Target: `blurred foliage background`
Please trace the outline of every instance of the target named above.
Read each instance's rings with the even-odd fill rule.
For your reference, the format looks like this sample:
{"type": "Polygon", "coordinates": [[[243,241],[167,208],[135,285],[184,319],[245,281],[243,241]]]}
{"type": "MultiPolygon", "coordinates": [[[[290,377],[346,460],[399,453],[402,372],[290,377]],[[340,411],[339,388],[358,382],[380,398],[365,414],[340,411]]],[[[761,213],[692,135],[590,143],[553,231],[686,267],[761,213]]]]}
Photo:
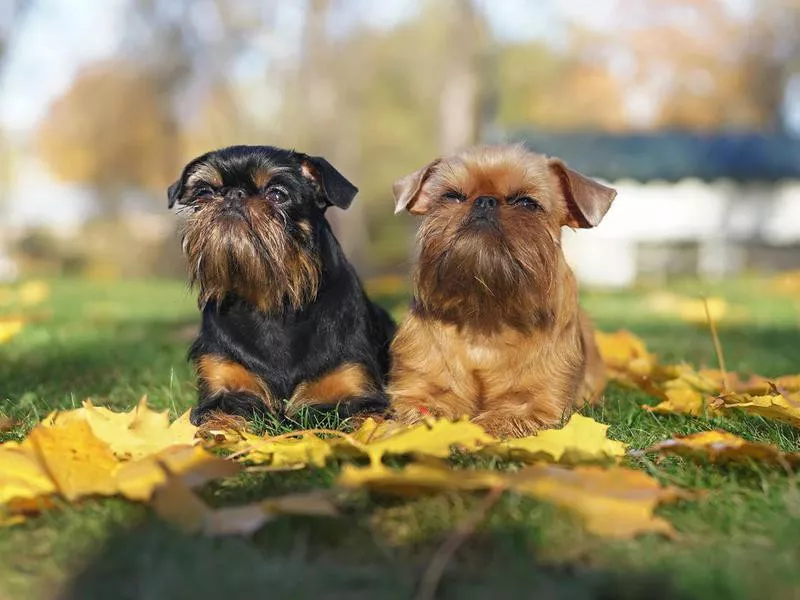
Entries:
{"type": "Polygon", "coordinates": [[[348,212],[329,211],[346,251],[365,275],[407,272],[415,221],[408,216],[392,216],[391,181],[442,153],[483,140],[505,140],[518,131],[566,132],[743,131],[793,137],[800,123],[800,0],[783,0],[365,0],[116,0],[76,3],[65,0],[0,0],[0,276],[10,279],[27,274],[77,274],[98,277],[182,276],[183,265],[178,238],[179,219],[166,210],[166,189],[189,159],[209,149],[236,143],[283,145],[326,156],[362,189],[358,199],[348,212]]]}

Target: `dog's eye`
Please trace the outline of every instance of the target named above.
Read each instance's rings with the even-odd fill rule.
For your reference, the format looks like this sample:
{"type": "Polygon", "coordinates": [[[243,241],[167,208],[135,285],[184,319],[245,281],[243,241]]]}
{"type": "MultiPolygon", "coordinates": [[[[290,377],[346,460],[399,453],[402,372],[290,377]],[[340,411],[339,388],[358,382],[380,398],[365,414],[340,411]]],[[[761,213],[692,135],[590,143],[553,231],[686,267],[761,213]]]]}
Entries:
{"type": "Polygon", "coordinates": [[[289,197],[288,192],[282,188],[273,186],[268,188],[265,193],[266,199],[270,201],[278,204],[282,204],[288,201],[289,197]]]}
{"type": "Polygon", "coordinates": [[[201,185],[201,186],[195,189],[192,195],[196,198],[207,198],[214,195],[214,190],[209,186],[205,185],[201,185]]]}
{"type": "Polygon", "coordinates": [[[193,191],[192,195],[194,199],[204,199],[212,197],[215,193],[214,189],[209,186],[200,186],[193,191]]]}
{"type": "Polygon", "coordinates": [[[535,199],[529,196],[521,196],[512,200],[511,204],[515,206],[520,206],[528,208],[537,209],[541,209],[542,207],[540,203],[535,199]]]}
{"type": "Polygon", "coordinates": [[[459,192],[454,191],[450,191],[443,194],[442,197],[444,199],[451,202],[463,203],[466,199],[464,195],[459,192]]]}

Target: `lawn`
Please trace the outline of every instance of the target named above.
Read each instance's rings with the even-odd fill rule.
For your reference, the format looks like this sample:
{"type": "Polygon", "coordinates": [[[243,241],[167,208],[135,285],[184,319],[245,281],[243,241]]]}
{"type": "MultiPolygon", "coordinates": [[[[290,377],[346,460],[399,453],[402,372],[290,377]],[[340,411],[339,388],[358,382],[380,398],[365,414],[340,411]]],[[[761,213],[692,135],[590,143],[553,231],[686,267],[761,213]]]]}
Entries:
{"type": "MultiPolygon", "coordinates": [[[[119,500],[89,500],[76,505],[61,505],[23,524],[0,530],[0,598],[214,599],[247,597],[306,598],[411,598],[435,550],[481,501],[481,495],[452,493],[397,501],[356,492],[348,499],[344,516],[335,520],[292,518],[268,524],[252,538],[211,539],[186,535],[159,521],[148,508],[119,500]]],[[[673,456],[661,461],[631,457],[625,461],[669,484],[703,490],[702,498],[658,509],[680,533],[676,541],[650,535],[630,541],[609,541],[587,534],[575,518],[544,503],[506,493],[449,564],[438,590],[441,598],[777,598],[800,597],[800,495],[793,475],[757,463],[741,466],[698,465],[673,456]]],[[[0,440],[21,439],[49,410],[78,407],[83,399],[127,410],[145,393],[153,405],[179,415],[195,401],[193,375],[184,355],[199,320],[193,298],[179,281],[113,282],[60,281],[52,283],[52,294],[40,305],[25,309],[31,320],[21,333],[0,348],[0,412],[21,421],[17,427],[0,435],[0,440]]],[[[672,289],[684,294],[706,293],[726,298],[733,318],[720,322],[719,333],[729,370],[772,376],[800,372],[800,304],[795,297],[775,294],[769,282],[753,279],[716,285],[678,284],[672,289]]],[[[603,406],[583,412],[611,426],[609,436],[639,449],[676,434],[720,428],[791,451],[798,451],[798,429],[758,417],[700,418],[654,415],[639,408],[654,398],[611,384],[603,406]]],[[[716,366],[716,355],[707,328],[652,309],[652,290],[584,294],[584,305],[602,330],[626,328],[640,335],[664,362],[686,361],[696,366],[716,366]]],[[[250,473],[204,487],[203,498],[217,506],[332,485],[338,466],[285,473],[250,473]]],[[[382,300],[399,315],[406,299],[386,295],[382,300]]]]}

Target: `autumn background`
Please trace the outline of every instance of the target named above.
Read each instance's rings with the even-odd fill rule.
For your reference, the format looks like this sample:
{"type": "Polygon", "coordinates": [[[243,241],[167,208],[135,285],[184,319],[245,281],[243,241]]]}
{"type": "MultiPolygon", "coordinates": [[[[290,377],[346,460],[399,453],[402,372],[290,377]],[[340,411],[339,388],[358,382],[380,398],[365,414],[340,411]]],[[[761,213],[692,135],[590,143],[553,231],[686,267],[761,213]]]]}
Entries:
{"type": "MultiPolygon", "coordinates": [[[[620,196],[599,229],[565,236],[564,249],[583,286],[583,303],[602,330],[635,332],[605,339],[606,360],[616,373],[602,408],[583,411],[633,452],[613,460],[661,485],[690,490],[692,498],[657,509],[673,536],[645,535],[609,540],[561,505],[509,490],[483,511],[483,499],[449,481],[435,495],[391,500],[366,493],[350,495],[333,522],[294,517],[269,524],[253,537],[210,538],[167,525],[152,508],[118,498],[72,502],[59,497],[40,515],[12,515],[15,527],[0,527],[0,598],[203,598],[263,596],[266,589],[281,597],[409,598],[416,593],[442,549],[467,530],[437,579],[437,597],[701,598],[800,597],[800,497],[796,488],[800,383],[800,352],[800,0],[412,0],[0,0],[0,442],[20,442],[53,410],[79,409],[83,400],[127,412],[146,394],[151,406],[178,417],[195,399],[193,375],[184,355],[199,322],[193,295],[186,288],[178,216],[167,211],[166,190],[188,160],[209,149],[235,143],[283,145],[326,156],[362,190],[349,211],[329,210],[329,218],[373,295],[400,317],[408,302],[407,277],[416,221],[408,215],[392,216],[391,182],[441,153],[481,141],[522,141],[618,188],[620,196]],[[671,437],[717,429],[769,447],[734,451],[735,466],[641,453],[671,437]],[[753,393],[787,404],[774,408],[752,404],[753,393]]],[[[273,457],[246,474],[203,488],[202,498],[212,506],[238,505],[273,496],[339,488],[341,459],[291,472],[278,470],[273,457]]],[[[452,459],[451,467],[512,472],[520,465],[501,455],[452,459]]],[[[595,497],[583,490],[580,506],[614,504],[608,485],[595,497]]],[[[6,517],[3,492],[16,482],[0,465],[0,524],[6,517]]],[[[286,434],[284,426],[260,422],[256,434],[286,434]]],[[[623,504],[623,516],[641,509],[623,504]]]]}

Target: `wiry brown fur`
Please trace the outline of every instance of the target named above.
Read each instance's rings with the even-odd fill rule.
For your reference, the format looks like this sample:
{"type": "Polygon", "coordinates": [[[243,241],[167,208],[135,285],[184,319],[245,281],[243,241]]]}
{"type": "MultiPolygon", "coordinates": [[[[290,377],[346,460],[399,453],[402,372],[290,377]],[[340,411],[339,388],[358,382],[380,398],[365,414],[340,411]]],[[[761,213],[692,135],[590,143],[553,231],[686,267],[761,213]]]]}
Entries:
{"type": "MultiPolygon", "coordinates": [[[[219,302],[229,293],[234,292],[264,312],[282,307],[286,302],[295,310],[316,296],[320,278],[318,261],[299,240],[285,234],[287,219],[280,207],[256,197],[244,198],[242,204],[244,216],[232,216],[224,211],[224,198],[216,197],[204,201],[187,219],[183,245],[189,264],[191,284],[199,287],[199,302],[201,306],[212,300],[219,302]]],[[[189,178],[189,186],[222,180],[210,165],[200,165],[198,176],[189,178]]],[[[254,183],[263,188],[271,175],[261,170],[254,173],[254,183]]],[[[300,223],[297,228],[310,238],[310,225],[300,223]]]]}
{"type": "Polygon", "coordinates": [[[421,175],[421,185],[405,179],[395,191],[414,189],[402,202],[412,212],[426,215],[418,236],[420,253],[414,276],[415,303],[392,343],[392,367],[389,390],[394,417],[406,423],[416,422],[427,414],[449,418],[468,416],[497,436],[522,436],[562,421],[580,401],[596,401],[605,385],[605,376],[588,319],[579,309],[576,281],[560,250],[561,226],[575,220],[562,188],[561,176],[553,162],[516,145],[475,149],[439,161],[421,175]],[[476,197],[489,195],[498,199],[494,224],[476,226],[471,211],[476,197]],[[537,199],[542,209],[528,209],[510,204],[522,195],[537,199]],[[463,203],[446,199],[446,193],[462,193],[463,203]]]}

